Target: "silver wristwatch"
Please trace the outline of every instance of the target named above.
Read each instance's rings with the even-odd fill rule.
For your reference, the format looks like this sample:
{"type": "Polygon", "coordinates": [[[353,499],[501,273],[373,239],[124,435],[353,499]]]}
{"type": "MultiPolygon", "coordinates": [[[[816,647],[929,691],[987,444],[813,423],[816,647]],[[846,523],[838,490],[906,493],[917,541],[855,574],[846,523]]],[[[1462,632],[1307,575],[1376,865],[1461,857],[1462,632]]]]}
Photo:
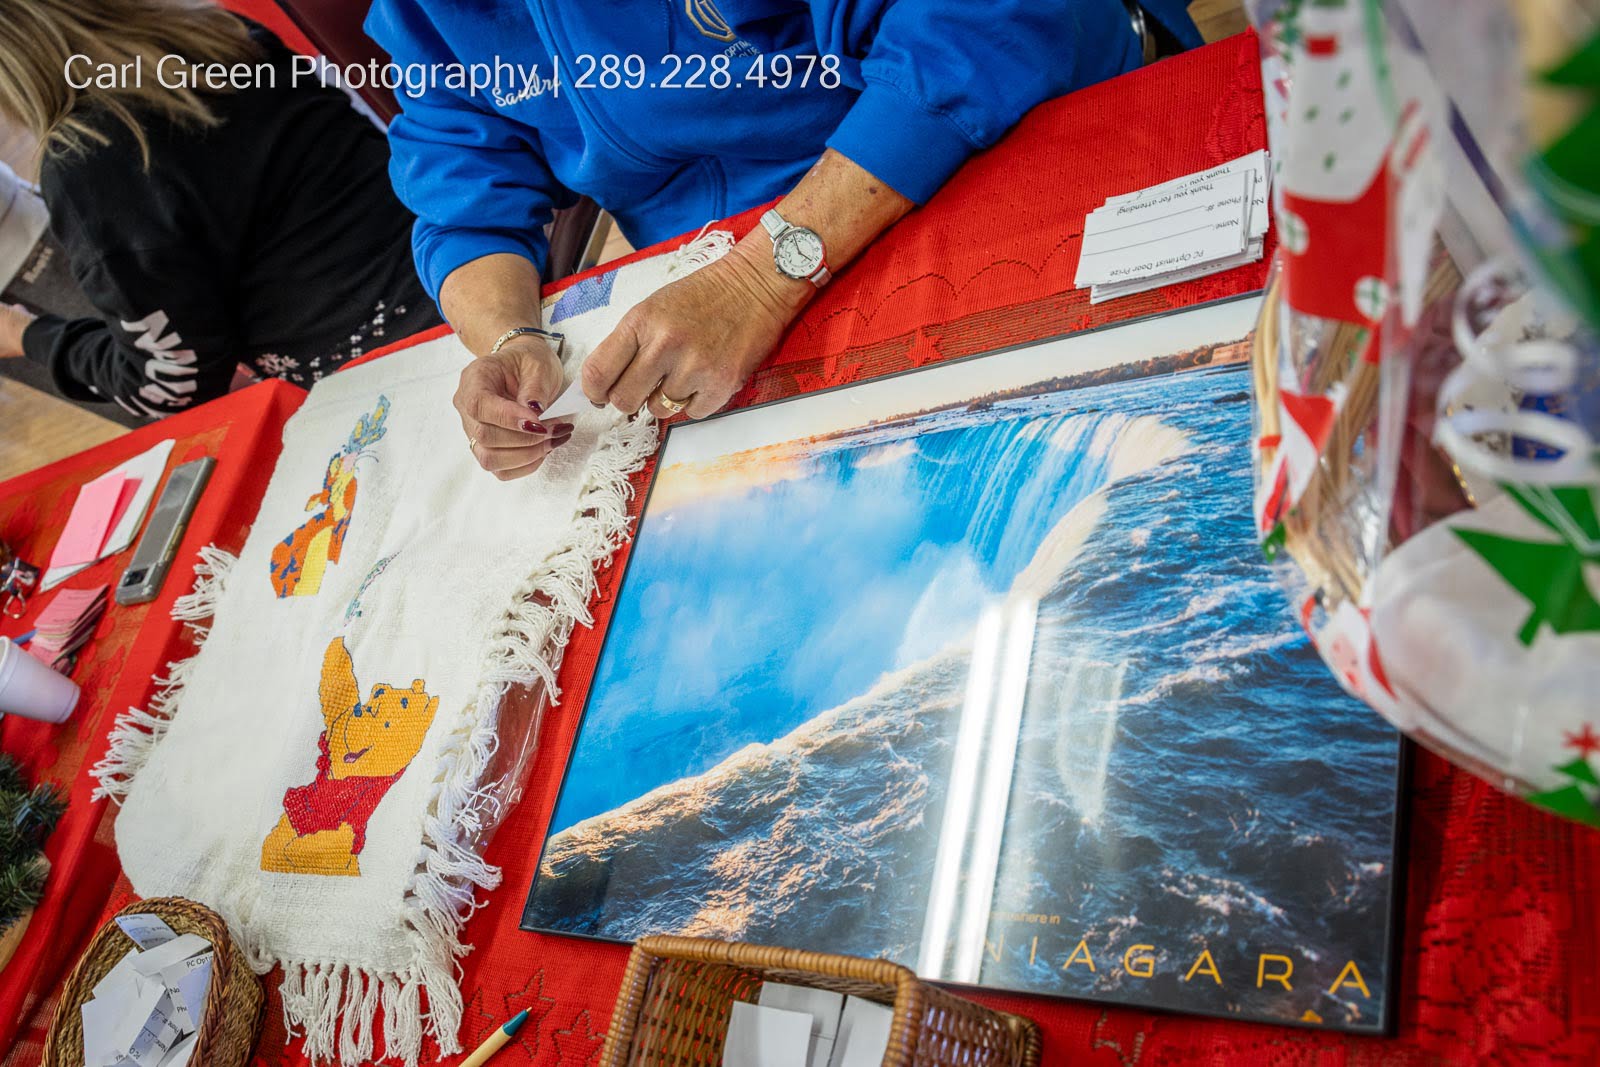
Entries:
{"type": "Polygon", "coordinates": [[[780,274],[795,280],[805,280],[820,288],[831,279],[831,273],[826,264],[823,242],[816,232],[808,228],[789,224],[773,209],[765,212],[760,221],[772,240],[775,267],[780,274]]]}

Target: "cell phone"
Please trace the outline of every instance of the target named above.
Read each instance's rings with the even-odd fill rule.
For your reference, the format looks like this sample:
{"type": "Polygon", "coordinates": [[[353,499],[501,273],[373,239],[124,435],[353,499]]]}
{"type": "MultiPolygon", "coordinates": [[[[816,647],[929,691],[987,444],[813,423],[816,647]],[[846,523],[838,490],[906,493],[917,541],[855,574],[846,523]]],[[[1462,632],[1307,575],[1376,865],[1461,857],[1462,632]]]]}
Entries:
{"type": "Polygon", "coordinates": [[[195,507],[215,465],[215,460],[208,456],[178,466],[170,475],[131,560],[115,591],[115,603],[126,606],[149,602],[158,594],[195,507]]]}

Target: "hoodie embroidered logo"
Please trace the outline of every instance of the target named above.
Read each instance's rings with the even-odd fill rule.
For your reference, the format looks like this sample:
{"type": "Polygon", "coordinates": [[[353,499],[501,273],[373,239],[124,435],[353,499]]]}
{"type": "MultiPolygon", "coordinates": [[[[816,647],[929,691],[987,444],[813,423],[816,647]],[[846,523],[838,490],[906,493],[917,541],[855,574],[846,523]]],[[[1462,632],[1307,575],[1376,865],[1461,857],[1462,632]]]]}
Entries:
{"type": "Polygon", "coordinates": [[[158,310],[138,321],[121,321],[122,328],[133,336],[134,347],[151,354],[144,366],[144,376],[150,380],[138,390],[137,397],[116,398],[119,404],[135,414],[156,417],[176,409],[191,405],[196,391],[197,357],[192,349],[178,348],[184,341],[175,331],[169,332],[169,319],[166,312],[158,310]]]}
{"type": "Polygon", "coordinates": [[[732,28],[715,5],[714,0],[684,0],[686,13],[691,22],[702,35],[720,41],[731,42],[736,38],[732,28]]]}

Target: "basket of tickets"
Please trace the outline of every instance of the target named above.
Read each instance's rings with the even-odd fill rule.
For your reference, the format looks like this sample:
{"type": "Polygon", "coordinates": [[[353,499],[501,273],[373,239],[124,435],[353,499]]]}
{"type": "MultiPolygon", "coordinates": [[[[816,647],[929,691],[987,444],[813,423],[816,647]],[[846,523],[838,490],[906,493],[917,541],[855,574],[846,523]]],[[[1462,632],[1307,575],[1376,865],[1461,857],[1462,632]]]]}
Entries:
{"type": "Polygon", "coordinates": [[[807,1067],[1037,1067],[1041,1056],[1040,1030],[1032,1020],[989,1009],[926,983],[908,969],[888,961],[695,938],[656,935],[638,941],[629,960],[600,1062],[603,1067],[755,1067],[772,1048],[804,1049],[807,1067]]]}
{"type": "Polygon", "coordinates": [[[131,1062],[154,1067],[242,1067],[249,1059],[263,1020],[263,988],[217,913],[194,901],[174,897],[149,899],[124,908],[96,934],[65,984],[48,1033],[42,1060],[43,1067],[101,1067],[131,1062]]]}

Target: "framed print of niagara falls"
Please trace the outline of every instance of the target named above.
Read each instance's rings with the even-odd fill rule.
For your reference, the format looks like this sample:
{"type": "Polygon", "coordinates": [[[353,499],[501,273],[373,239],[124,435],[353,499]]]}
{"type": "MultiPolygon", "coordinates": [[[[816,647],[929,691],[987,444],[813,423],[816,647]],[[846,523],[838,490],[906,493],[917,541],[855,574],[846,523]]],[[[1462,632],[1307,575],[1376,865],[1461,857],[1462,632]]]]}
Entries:
{"type": "Polygon", "coordinates": [[[672,427],[663,447],[522,922],[525,928],[621,941],[672,932],[896,960],[937,981],[1257,1020],[1381,1033],[1389,1012],[1401,743],[1395,730],[1341,690],[1299,628],[1252,535],[1248,342],[1259,301],[1254,296],[951,362],[672,427]]]}

